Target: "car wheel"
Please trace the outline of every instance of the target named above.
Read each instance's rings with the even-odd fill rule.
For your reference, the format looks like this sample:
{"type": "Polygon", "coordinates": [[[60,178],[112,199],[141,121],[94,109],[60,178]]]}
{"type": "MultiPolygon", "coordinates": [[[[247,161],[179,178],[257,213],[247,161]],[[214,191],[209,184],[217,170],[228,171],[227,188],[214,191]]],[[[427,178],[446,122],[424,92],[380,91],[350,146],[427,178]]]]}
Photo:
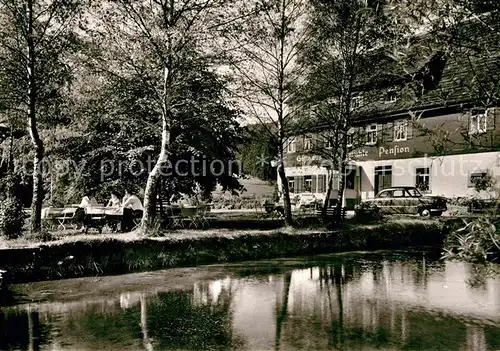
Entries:
{"type": "Polygon", "coordinates": [[[421,208],[419,212],[420,216],[425,217],[429,217],[430,215],[430,210],[429,210],[425,208],[422,209],[421,208]]]}

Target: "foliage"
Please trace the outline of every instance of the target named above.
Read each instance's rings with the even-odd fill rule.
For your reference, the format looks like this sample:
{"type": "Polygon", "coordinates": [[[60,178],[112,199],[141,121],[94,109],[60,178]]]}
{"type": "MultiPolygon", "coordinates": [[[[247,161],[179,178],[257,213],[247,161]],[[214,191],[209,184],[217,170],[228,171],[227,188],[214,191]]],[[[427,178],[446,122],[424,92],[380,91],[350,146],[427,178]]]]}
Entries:
{"type": "Polygon", "coordinates": [[[367,202],[365,201],[360,203],[357,207],[355,212],[355,216],[357,220],[364,221],[377,221],[382,219],[382,215],[380,211],[380,208],[377,206],[372,202],[367,202]]]}
{"type": "Polygon", "coordinates": [[[500,192],[495,181],[489,172],[486,177],[480,179],[473,184],[478,195],[481,192],[487,192],[493,197],[488,200],[484,200],[477,198],[468,199],[466,203],[469,207],[469,210],[474,210],[479,211],[479,216],[468,221],[463,220],[462,226],[453,229],[444,248],[443,258],[450,259],[456,258],[474,262],[483,262],[500,257],[500,222],[498,216],[498,202],[500,192]]]}
{"type": "MultiPolygon", "coordinates": [[[[299,120],[306,132],[318,134],[312,140],[311,153],[319,155],[330,169],[330,174],[334,169],[344,175],[348,163],[353,157],[351,152],[366,142],[364,133],[355,131],[356,119],[364,109],[380,98],[380,94],[373,94],[374,87],[378,86],[385,77],[380,71],[380,65],[387,61],[382,49],[390,49],[394,37],[393,32],[401,29],[392,25],[378,2],[365,2],[357,0],[342,0],[338,1],[314,0],[308,19],[309,28],[312,34],[310,39],[301,47],[300,58],[306,68],[304,84],[297,94],[296,101],[305,111],[299,120]]],[[[333,176],[329,174],[325,199],[322,212],[326,213],[332,187],[333,176]]],[[[339,185],[338,214],[343,202],[345,183],[341,176],[339,185]]]]}
{"type": "Polygon", "coordinates": [[[275,181],[277,178],[276,168],[271,166],[271,161],[275,160],[278,154],[278,150],[273,140],[266,131],[266,128],[259,124],[245,126],[245,136],[242,147],[240,148],[239,155],[244,173],[267,181],[275,181]]]}
{"type": "Polygon", "coordinates": [[[24,117],[31,141],[33,154],[32,170],[33,183],[31,221],[30,220],[31,231],[39,231],[41,227],[41,211],[44,192],[42,174],[45,153],[44,142],[40,135],[40,126],[57,124],[65,91],[73,76],[70,56],[78,51],[79,44],[75,29],[79,21],[79,16],[88,3],[84,1],[60,0],[27,0],[23,1],[11,0],[2,0],[0,4],[0,93],[6,108],[24,117]]]}
{"type": "MultiPolygon", "coordinates": [[[[77,201],[88,192],[102,198],[108,198],[110,192],[123,193],[126,188],[140,195],[149,173],[156,160],[160,147],[157,136],[161,131],[158,114],[149,108],[154,102],[151,98],[152,92],[145,89],[139,76],[116,80],[109,76],[109,83],[99,87],[81,98],[80,105],[75,111],[74,124],[81,127],[75,135],[59,141],[53,152],[60,159],[69,159],[76,165],[82,168],[83,172],[73,172],[60,179],[63,189],[73,188],[73,201],[77,201]]],[[[240,170],[235,160],[237,147],[241,139],[241,132],[236,120],[239,112],[224,100],[225,81],[195,59],[190,60],[186,58],[182,70],[184,77],[182,88],[174,102],[177,106],[176,113],[172,116],[171,143],[169,150],[169,163],[172,167],[164,167],[160,191],[165,199],[181,193],[193,194],[199,184],[205,194],[209,194],[219,182],[227,190],[239,190],[240,186],[230,170],[237,174],[240,170]],[[219,169],[220,162],[224,163],[224,170],[219,169]]]]}
{"type": "Polygon", "coordinates": [[[25,216],[22,205],[19,201],[12,197],[8,197],[8,198],[0,202],[0,233],[9,239],[13,239],[17,238],[21,236],[25,220],[25,216]]]}
{"type": "Polygon", "coordinates": [[[9,174],[3,178],[0,184],[0,190],[2,195],[0,197],[0,231],[6,238],[13,239],[18,237],[21,235],[25,221],[25,214],[23,211],[22,194],[23,196],[22,178],[16,175],[9,174]]]}
{"type": "Polygon", "coordinates": [[[445,244],[443,256],[444,259],[459,259],[474,262],[485,262],[492,258],[497,257],[500,253],[500,232],[497,228],[499,223],[491,220],[493,219],[486,217],[480,217],[469,221],[463,220],[463,226],[453,231],[449,236],[445,244]]]}
{"type": "Polygon", "coordinates": [[[269,1],[257,0],[258,1],[244,3],[238,9],[240,13],[234,23],[234,29],[224,35],[225,42],[230,46],[229,65],[235,79],[235,93],[248,117],[259,123],[268,136],[277,157],[277,172],[281,181],[285,221],[288,226],[292,225],[292,218],[289,189],[285,169],[285,151],[295,132],[294,118],[299,111],[292,103],[303,72],[297,59],[299,49],[308,37],[308,31],[304,28],[307,2],[302,0],[273,0],[269,1]]]}

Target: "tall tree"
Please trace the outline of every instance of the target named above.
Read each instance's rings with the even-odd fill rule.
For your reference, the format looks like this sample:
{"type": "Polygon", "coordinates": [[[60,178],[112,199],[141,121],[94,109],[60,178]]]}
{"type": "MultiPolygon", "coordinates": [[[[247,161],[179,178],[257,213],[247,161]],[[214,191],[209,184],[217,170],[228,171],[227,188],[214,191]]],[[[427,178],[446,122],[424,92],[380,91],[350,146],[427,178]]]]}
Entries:
{"type": "MultiPolygon", "coordinates": [[[[161,118],[151,106],[155,104],[154,92],[145,87],[142,78],[136,75],[118,78],[112,75],[106,75],[102,85],[81,93],[81,100],[72,113],[73,136],[58,141],[56,156],[60,159],[74,161],[72,172],[78,168],[86,171],[68,175],[70,179],[60,178],[59,189],[75,200],[89,192],[101,199],[109,196],[110,192],[122,193],[127,187],[131,191],[141,193],[147,181],[149,168],[160,151],[158,136],[161,132],[161,118]],[[66,191],[70,186],[74,191],[66,191]]],[[[226,81],[196,60],[192,61],[185,59],[182,68],[182,90],[173,101],[178,107],[172,118],[171,143],[169,160],[159,181],[162,197],[167,199],[180,193],[191,195],[199,184],[207,197],[215,187],[216,183],[229,190],[236,190],[240,187],[232,173],[239,173],[239,165],[235,160],[236,149],[240,141],[240,129],[236,120],[238,111],[225,102],[224,94],[226,81]],[[222,164],[222,169],[210,169],[210,165],[222,164]]]]}
{"type": "Polygon", "coordinates": [[[151,111],[161,118],[161,146],[154,166],[149,173],[144,192],[144,212],[141,226],[144,231],[151,224],[155,211],[155,202],[159,180],[164,166],[168,163],[172,150],[173,130],[180,125],[176,119],[177,111],[194,100],[179,98],[185,91],[183,66],[186,60],[190,61],[194,60],[207,61],[211,54],[210,45],[219,28],[225,21],[224,7],[230,2],[224,0],[181,0],[139,1],[118,0],[104,3],[101,9],[98,33],[94,38],[100,41],[100,47],[106,47],[105,55],[101,59],[101,68],[117,78],[135,76],[140,78],[145,90],[151,92],[151,111]]]}
{"type": "Polygon", "coordinates": [[[378,1],[346,0],[333,1],[321,0],[311,0],[312,10],[308,20],[312,38],[301,49],[301,58],[307,68],[307,77],[300,94],[299,103],[312,111],[307,117],[312,116],[308,128],[319,127],[327,131],[317,134],[312,150],[325,158],[328,171],[327,188],[323,211],[325,215],[333,185],[334,173],[339,172],[339,185],[337,207],[337,215],[340,215],[343,204],[347,166],[352,159],[350,152],[364,141],[363,133],[353,133],[356,115],[368,104],[371,98],[369,91],[363,87],[364,83],[371,80],[381,57],[375,54],[390,34],[388,25],[378,1]]]}
{"type": "Polygon", "coordinates": [[[85,4],[83,1],[59,0],[1,0],[0,5],[0,63],[2,70],[4,86],[2,98],[8,101],[11,109],[19,110],[26,114],[26,122],[34,152],[33,159],[33,189],[31,210],[31,231],[39,231],[41,227],[41,210],[43,198],[43,189],[42,166],[45,153],[44,144],[39,132],[39,124],[48,121],[53,113],[54,104],[60,97],[59,93],[71,77],[66,54],[74,47],[75,39],[74,30],[78,20],[78,15],[85,4]]]}
{"type": "Polygon", "coordinates": [[[306,2],[302,0],[258,0],[246,4],[239,9],[244,13],[254,13],[251,17],[244,16],[244,21],[235,21],[235,25],[238,30],[227,33],[226,38],[232,48],[229,60],[230,66],[236,77],[235,81],[239,83],[236,88],[238,96],[249,118],[261,124],[269,135],[274,146],[278,152],[277,172],[281,182],[282,195],[284,204],[285,225],[292,225],[292,217],[289,187],[285,171],[285,152],[293,134],[295,110],[291,102],[301,77],[301,69],[297,61],[297,55],[300,47],[307,39],[307,32],[304,28],[306,8],[306,2]]]}

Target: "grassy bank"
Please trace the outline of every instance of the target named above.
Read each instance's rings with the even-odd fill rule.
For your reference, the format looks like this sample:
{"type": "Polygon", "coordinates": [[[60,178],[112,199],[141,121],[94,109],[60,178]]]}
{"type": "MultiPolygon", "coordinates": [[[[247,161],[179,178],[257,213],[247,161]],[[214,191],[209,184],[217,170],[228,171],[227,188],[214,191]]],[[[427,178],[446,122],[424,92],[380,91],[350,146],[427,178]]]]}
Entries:
{"type": "Polygon", "coordinates": [[[101,235],[76,235],[45,243],[32,243],[21,247],[13,245],[0,250],[0,267],[8,272],[7,279],[11,282],[22,282],[99,275],[107,275],[212,263],[273,258],[298,255],[304,255],[373,249],[396,249],[410,247],[428,247],[441,248],[446,235],[442,222],[435,220],[397,219],[377,224],[345,226],[336,230],[325,231],[289,230],[282,229],[263,231],[254,230],[240,231],[182,231],[149,238],[142,238],[133,233],[101,235]]]}

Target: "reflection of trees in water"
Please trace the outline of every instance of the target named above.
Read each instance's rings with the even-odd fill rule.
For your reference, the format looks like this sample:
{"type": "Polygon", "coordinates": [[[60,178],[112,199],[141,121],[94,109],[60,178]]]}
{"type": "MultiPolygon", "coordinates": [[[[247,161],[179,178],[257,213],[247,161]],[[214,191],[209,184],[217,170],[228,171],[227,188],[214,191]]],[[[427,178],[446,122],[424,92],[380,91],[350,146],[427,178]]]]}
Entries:
{"type": "Polygon", "coordinates": [[[283,275],[283,291],[281,295],[281,300],[277,299],[276,306],[276,325],[275,344],[275,348],[278,349],[281,341],[282,326],[286,320],[288,312],[288,301],[290,292],[291,276],[291,272],[288,272],[283,275]]]}
{"type": "Polygon", "coordinates": [[[319,266],[317,276],[295,275],[295,271],[291,274],[283,275],[283,296],[277,301],[276,314],[276,349],[350,349],[373,348],[429,349],[442,350],[457,349],[480,350],[489,348],[497,349],[500,342],[500,326],[488,328],[476,321],[451,314],[429,310],[425,307],[414,306],[408,307],[404,301],[399,303],[391,299],[391,281],[400,279],[400,285],[425,290],[430,273],[443,269],[443,265],[423,258],[414,262],[392,262],[384,261],[376,263],[363,262],[351,265],[336,264],[319,266]],[[364,279],[370,280],[369,295],[360,295],[364,279]],[[317,288],[300,289],[296,287],[309,285],[314,280],[317,288]]]}
{"type": "Polygon", "coordinates": [[[484,264],[472,264],[468,265],[468,273],[469,277],[466,281],[468,285],[473,288],[477,288],[486,289],[486,285],[488,280],[497,277],[500,273],[500,266],[496,263],[488,263],[484,264]]]}
{"type": "Polygon", "coordinates": [[[60,314],[56,312],[43,313],[11,312],[7,315],[0,314],[0,350],[18,349],[27,350],[37,350],[42,343],[50,343],[53,347],[62,346],[72,349],[109,349],[132,350],[143,349],[147,350],[180,349],[211,349],[230,348],[243,343],[232,334],[231,296],[230,289],[223,288],[216,298],[209,299],[208,303],[203,304],[195,298],[193,291],[183,291],[162,293],[148,297],[144,293],[128,294],[120,301],[98,303],[84,306],[79,310],[69,310],[60,314]]]}
{"type": "Polygon", "coordinates": [[[207,305],[193,304],[192,296],[182,292],[168,292],[159,294],[157,298],[148,303],[148,325],[149,333],[155,347],[159,349],[216,349],[233,347],[235,341],[232,334],[232,317],[227,298],[222,298],[219,303],[207,305]]]}
{"type": "Polygon", "coordinates": [[[0,312],[0,350],[9,350],[13,349],[30,350],[39,350],[41,345],[46,344],[51,330],[50,325],[40,321],[40,317],[38,312],[27,311],[23,313],[8,311],[10,312],[0,312]]]}

